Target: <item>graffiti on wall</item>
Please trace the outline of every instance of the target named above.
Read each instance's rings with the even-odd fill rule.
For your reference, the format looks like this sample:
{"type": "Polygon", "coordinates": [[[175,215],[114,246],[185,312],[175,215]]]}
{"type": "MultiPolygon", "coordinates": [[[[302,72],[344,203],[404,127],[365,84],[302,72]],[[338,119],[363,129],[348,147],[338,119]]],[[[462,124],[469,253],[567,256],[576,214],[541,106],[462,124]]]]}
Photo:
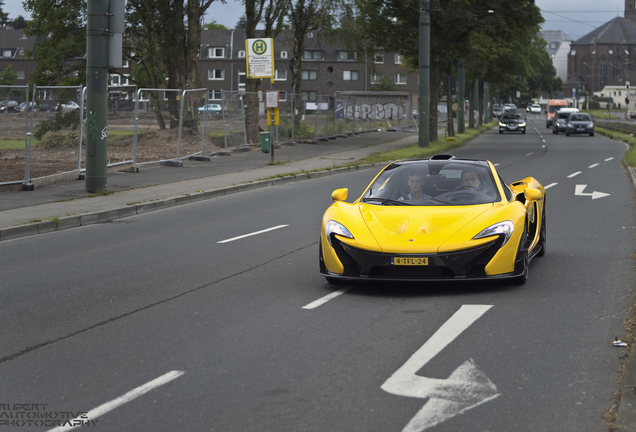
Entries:
{"type": "MultiPolygon", "coordinates": [[[[354,117],[357,119],[370,120],[374,119],[379,120],[393,120],[395,121],[403,119],[405,115],[405,106],[394,102],[381,103],[377,102],[375,103],[363,103],[354,105],[354,104],[347,105],[344,111],[344,117],[347,119],[353,119],[354,117]]],[[[339,106],[342,102],[337,102],[339,106]]]]}

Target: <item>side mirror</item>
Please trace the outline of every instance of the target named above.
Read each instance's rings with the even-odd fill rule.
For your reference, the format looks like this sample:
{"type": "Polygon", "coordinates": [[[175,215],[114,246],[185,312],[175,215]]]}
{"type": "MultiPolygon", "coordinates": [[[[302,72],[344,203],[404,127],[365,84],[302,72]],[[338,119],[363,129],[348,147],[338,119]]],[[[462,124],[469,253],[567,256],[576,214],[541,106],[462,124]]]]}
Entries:
{"type": "Polygon", "coordinates": [[[528,207],[532,201],[537,201],[543,198],[543,194],[540,190],[532,188],[526,188],[524,191],[524,196],[526,200],[526,207],[528,207]]]}
{"type": "Polygon", "coordinates": [[[334,201],[344,201],[347,199],[348,195],[348,189],[346,188],[340,188],[342,189],[337,189],[331,193],[331,199],[334,201]]]}

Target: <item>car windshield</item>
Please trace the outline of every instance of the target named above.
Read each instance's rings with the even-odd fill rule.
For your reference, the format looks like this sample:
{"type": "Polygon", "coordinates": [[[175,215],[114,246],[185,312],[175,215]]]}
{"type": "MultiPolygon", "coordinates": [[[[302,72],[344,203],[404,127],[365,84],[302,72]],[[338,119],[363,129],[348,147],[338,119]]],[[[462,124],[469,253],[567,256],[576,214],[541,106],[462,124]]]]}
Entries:
{"type": "Polygon", "coordinates": [[[591,118],[589,114],[571,114],[570,117],[570,121],[591,121],[591,118]]]}
{"type": "Polygon", "coordinates": [[[563,108],[563,105],[553,105],[549,106],[549,113],[554,113],[558,111],[559,109],[563,108]]]}
{"type": "Polygon", "coordinates": [[[557,114],[557,118],[560,119],[567,119],[569,114],[570,113],[560,112],[558,113],[557,114]]]}
{"type": "Polygon", "coordinates": [[[522,120],[523,118],[524,117],[520,114],[507,114],[503,116],[504,121],[505,120],[522,120]]]}
{"type": "Polygon", "coordinates": [[[373,205],[392,206],[455,206],[485,204],[497,202],[501,200],[497,187],[489,167],[485,162],[429,161],[409,161],[390,165],[379,175],[362,196],[361,202],[373,205]]]}

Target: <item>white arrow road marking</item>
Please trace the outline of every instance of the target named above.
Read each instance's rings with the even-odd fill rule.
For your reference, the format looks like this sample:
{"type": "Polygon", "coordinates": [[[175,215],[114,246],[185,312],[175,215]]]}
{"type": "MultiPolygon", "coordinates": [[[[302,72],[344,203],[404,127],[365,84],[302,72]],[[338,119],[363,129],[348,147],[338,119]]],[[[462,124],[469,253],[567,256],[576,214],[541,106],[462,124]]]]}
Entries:
{"type": "Polygon", "coordinates": [[[594,191],[590,193],[585,193],[583,192],[587,186],[588,185],[577,184],[575,187],[575,196],[591,196],[593,200],[595,199],[602,198],[608,196],[612,195],[608,193],[606,193],[594,191]]]}
{"type": "MultiPolygon", "coordinates": [[[[131,401],[140,396],[179,377],[185,373],[184,371],[173,370],[141,386],[136,388],[117,398],[109,402],[103,404],[91,410],[86,413],[86,418],[92,420],[126,403],[131,401]]],[[[61,426],[50,430],[49,432],[65,432],[79,427],[81,425],[69,425],[67,426],[61,426]]],[[[83,420],[83,417],[76,418],[75,419],[83,420]]]]}
{"type": "Polygon", "coordinates": [[[444,348],[492,307],[492,305],[463,305],[428,341],[413,354],[409,360],[388,379],[380,388],[390,393],[402,396],[422,398],[430,398],[423,407],[402,431],[405,432],[420,432],[499,396],[496,386],[492,383],[484,373],[477,368],[472,359],[463,363],[446,379],[436,379],[415,375],[421,368],[444,348]]]}

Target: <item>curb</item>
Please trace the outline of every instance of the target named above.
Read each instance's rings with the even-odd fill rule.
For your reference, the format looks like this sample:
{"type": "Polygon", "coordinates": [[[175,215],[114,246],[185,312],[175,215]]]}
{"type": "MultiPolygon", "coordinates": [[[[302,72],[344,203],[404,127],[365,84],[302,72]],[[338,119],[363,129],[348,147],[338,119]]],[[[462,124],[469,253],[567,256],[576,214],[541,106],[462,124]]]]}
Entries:
{"type": "Polygon", "coordinates": [[[304,180],[318,178],[353,171],[385,167],[389,162],[366,164],[357,166],[343,167],[307,173],[303,173],[270,179],[241,184],[233,186],[160,200],[106,210],[59,218],[4,228],[0,228],[0,241],[10,240],[34,235],[47,233],[100,223],[106,223],[119,219],[177,206],[216,198],[223,196],[304,180]]]}

